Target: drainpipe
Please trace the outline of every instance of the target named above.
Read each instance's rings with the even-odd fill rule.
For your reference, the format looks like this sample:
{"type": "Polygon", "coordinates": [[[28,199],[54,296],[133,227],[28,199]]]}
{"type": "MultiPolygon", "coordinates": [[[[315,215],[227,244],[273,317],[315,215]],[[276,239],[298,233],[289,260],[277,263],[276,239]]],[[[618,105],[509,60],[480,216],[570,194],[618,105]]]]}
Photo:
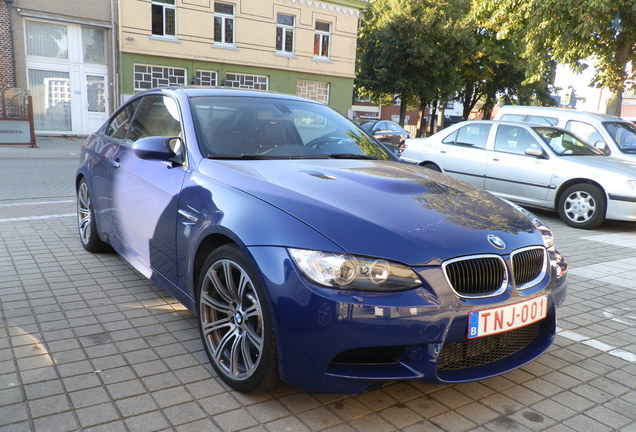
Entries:
{"type": "Polygon", "coordinates": [[[12,16],[12,6],[13,0],[5,0],[6,6],[7,6],[8,18],[9,30],[11,49],[11,58],[13,81],[13,87],[17,89],[17,79],[16,62],[15,53],[14,36],[14,32],[12,16]]]}
{"type": "Polygon", "coordinates": [[[115,5],[117,0],[110,0],[111,24],[111,50],[112,74],[113,90],[112,92],[114,101],[111,101],[112,113],[120,104],[119,89],[117,53],[117,35],[115,5]]]}

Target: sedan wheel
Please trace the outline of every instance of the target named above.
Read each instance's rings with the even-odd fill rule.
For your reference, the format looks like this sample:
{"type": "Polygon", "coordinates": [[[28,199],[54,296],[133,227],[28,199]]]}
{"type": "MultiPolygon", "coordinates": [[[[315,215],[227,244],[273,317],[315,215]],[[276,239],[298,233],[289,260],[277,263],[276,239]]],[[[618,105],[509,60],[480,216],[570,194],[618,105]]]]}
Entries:
{"type": "Polygon", "coordinates": [[[83,246],[88,252],[101,252],[108,249],[108,245],[99,238],[95,220],[94,211],[91,200],[90,192],[86,180],[82,179],[78,187],[77,198],[77,207],[78,227],[80,239],[83,246]]]}
{"type": "Polygon", "coordinates": [[[279,382],[274,339],[269,312],[266,306],[264,293],[253,273],[247,260],[237,247],[225,244],[210,255],[203,267],[198,299],[201,336],[208,356],[213,366],[221,378],[232,388],[242,392],[263,391],[274,387],[279,382]]]}
{"type": "Polygon", "coordinates": [[[577,184],[570,187],[564,191],[559,200],[559,213],[561,218],[567,225],[578,228],[587,229],[595,228],[603,222],[605,218],[606,205],[605,196],[602,190],[597,186],[590,184],[577,184]]]}

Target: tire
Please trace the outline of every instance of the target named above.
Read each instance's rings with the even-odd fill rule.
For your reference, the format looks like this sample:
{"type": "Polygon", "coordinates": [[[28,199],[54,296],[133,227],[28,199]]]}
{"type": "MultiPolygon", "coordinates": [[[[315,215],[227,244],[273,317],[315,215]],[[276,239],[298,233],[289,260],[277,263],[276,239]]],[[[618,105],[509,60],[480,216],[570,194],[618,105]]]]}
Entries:
{"type": "Polygon", "coordinates": [[[560,217],[566,224],[572,227],[583,229],[592,229],[600,225],[605,220],[606,206],[606,199],[603,190],[597,186],[592,184],[581,183],[573,185],[567,188],[561,195],[558,202],[558,209],[560,217]]]}
{"type": "Polygon", "coordinates": [[[272,322],[263,289],[251,265],[239,248],[234,245],[224,245],[215,250],[205,261],[199,280],[198,298],[200,333],[206,353],[215,370],[222,380],[233,389],[244,393],[265,391],[274,388],[279,382],[278,368],[272,322]]]}
{"type": "Polygon", "coordinates": [[[93,253],[106,251],[110,249],[109,245],[100,239],[96,225],[95,214],[87,181],[83,178],[79,184],[77,192],[77,206],[78,230],[81,243],[85,250],[93,253]]]}
{"type": "Polygon", "coordinates": [[[441,170],[436,164],[432,163],[424,163],[426,164],[421,164],[422,167],[429,169],[433,171],[440,172],[441,174],[441,170]]]}

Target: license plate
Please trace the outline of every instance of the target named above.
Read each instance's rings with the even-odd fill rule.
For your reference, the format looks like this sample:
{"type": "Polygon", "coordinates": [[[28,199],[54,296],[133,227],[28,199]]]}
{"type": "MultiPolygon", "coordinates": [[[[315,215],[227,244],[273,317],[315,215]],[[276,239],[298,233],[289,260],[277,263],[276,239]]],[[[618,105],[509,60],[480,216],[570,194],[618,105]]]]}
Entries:
{"type": "Polygon", "coordinates": [[[536,322],[546,317],[547,313],[547,296],[538,297],[518,303],[479,311],[469,312],[468,338],[472,339],[513,330],[536,322]]]}

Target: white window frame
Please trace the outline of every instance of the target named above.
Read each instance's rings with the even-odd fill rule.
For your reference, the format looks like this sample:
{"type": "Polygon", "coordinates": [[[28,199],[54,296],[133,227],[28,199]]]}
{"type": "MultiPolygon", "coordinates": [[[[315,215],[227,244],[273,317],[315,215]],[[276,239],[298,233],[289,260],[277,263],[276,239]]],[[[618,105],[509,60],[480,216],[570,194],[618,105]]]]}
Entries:
{"type": "Polygon", "coordinates": [[[329,25],[329,31],[315,29],[314,44],[314,58],[326,59],[330,57],[332,40],[331,35],[332,23],[325,21],[316,21],[315,27],[320,23],[329,25]],[[324,37],[328,37],[327,50],[326,56],[323,50],[323,41],[324,37]],[[320,40],[318,47],[318,53],[315,52],[315,44],[316,36],[318,36],[320,40]]]}
{"type": "Polygon", "coordinates": [[[278,34],[279,28],[282,33],[281,50],[276,45],[276,52],[281,54],[290,55],[294,54],[295,48],[295,29],[296,17],[293,15],[282,13],[277,13],[276,18],[276,33],[276,43],[278,39],[278,34]],[[293,23],[290,25],[279,23],[278,20],[279,16],[291,17],[293,23]],[[291,31],[291,51],[286,50],[288,31],[291,31]]]}
{"type": "Polygon", "coordinates": [[[193,83],[194,85],[215,87],[218,86],[218,76],[219,76],[217,71],[205,70],[195,70],[195,78],[193,83]]]}
{"type": "Polygon", "coordinates": [[[214,12],[213,33],[214,44],[216,45],[235,46],[236,36],[235,38],[236,30],[236,19],[235,4],[231,3],[214,1],[213,8],[217,3],[232,6],[232,15],[220,12],[214,12]],[[221,19],[221,41],[217,41],[215,38],[216,22],[217,17],[221,19]],[[232,25],[232,41],[227,43],[226,38],[226,29],[228,21],[231,21],[232,25]]]}
{"type": "Polygon", "coordinates": [[[163,26],[162,30],[162,34],[158,34],[152,33],[152,21],[151,24],[151,33],[153,37],[162,38],[177,39],[177,13],[176,0],[151,0],[151,9],[156,6],[162,7],[162,22],[163,26]],[[166,22],[167,24],[166,11],[168,10],[172,10],[174,14],[174,21],[173,25],[174,29],[174,35],[166,33],[166,22]]]}

